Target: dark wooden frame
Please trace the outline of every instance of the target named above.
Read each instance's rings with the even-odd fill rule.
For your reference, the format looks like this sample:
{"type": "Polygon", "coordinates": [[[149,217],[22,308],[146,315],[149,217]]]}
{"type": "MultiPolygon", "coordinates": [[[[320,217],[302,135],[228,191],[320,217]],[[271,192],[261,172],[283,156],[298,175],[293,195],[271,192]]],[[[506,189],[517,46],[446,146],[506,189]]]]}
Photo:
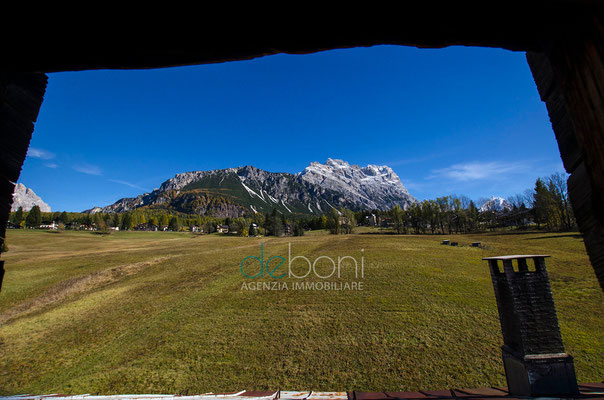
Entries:
{"type": "Polygon", "coordinates": [[[0,64],[0,246],[4,238],[15,183],[19,177],[45,90],[48,72],[109,68],[122,69],[153,68],[240,60],[280,53],[308,53],[330,49],[389,44],[437,48],[455,45],[494,47],[527,52],[527,59],[542,99],[546,104],[565,168],[570,173],[569,192],[580,229],[584,236],[586,248],[600,284],[604,290],[604,8],[602,1],[584,0],[511,1],[504,2],[462,2],[440,1],[405,3],[405,10],[394,12],[378,5],[352,11],[350,15],[324,17],[323,13],[298,14],[299,24],[286,18],[261,20],[249,14],[246,23],[226,19],[220,24],[209,27],[199,22],[190,32],[168,33],[155,24],[132,29],[132,20],[121,23],[105,20],[97,27],[87,21],[77,26],[61,26],[65,34],[56,34],[53,28],[28,26],[28,35],[21,35],[19,44],[8,38],[4,41],[0,64]]]}

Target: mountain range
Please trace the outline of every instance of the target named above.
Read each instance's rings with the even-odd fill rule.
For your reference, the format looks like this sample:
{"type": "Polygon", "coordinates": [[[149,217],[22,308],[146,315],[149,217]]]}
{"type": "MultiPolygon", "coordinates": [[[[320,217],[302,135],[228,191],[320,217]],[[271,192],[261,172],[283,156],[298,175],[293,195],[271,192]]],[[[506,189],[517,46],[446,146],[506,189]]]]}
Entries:
{"type": "Polygon", "coordinates": [[[219,217],[235,217],[258,213],[267,213],[275,209],[284,214],[320,214],[343,207],[355,210],[369,210],[373,209],[386,210],[397,204],[406,209],[417,201],[406,189],[395,172],[388,166],[369,165],[362,167],[351,165],[346,161],[329,158],[324,164],[313,162],[301,172],[295,174],[265,171],[251,166],[205,171],[195,171],[178,174],[173,178],[163,182],[159,188],[132,198],[123,198],[113,204],[103,207],[95,207],[84,212],[94,213],[99,212],[108,213],[125,212],[142,207],[166,209],[191,214],[209,215],[219,217]]]}
{"type": "Polygon", "coordinates": [[[486,201],[480,206],[479,211],[483,212],[490,211],[501,212],[505,210],[511,210],[513,207],[508,201],[501,197],[495,196],[486,201]]]}

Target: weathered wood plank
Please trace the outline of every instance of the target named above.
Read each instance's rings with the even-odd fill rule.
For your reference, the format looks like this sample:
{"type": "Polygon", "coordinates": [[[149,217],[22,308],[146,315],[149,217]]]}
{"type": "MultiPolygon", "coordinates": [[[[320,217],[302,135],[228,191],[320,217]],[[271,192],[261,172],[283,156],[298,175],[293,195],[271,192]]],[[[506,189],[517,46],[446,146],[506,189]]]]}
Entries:
{"type": "Polygon", "coordinates": [[[566,100],[561,88],[557,83],[555,79],[554,72],[548,58],[544,54],[534,53],[527,53],[527,59],[541,98],[546,104],[550,121],[557,140],[561,158],[566,171],[570,173],[575,169],[582,159],[582,153],[575,136],[574,127],[566,106],[566,100]]]}
{"type": "Polygon", "coordinates": [[[569,195],[577,221],[580,230],[584,237],[585,246],[593,268],[603,290],[604,290],[604,228],[598,218],[598,214],[602,212],[602,202],[597,193],[592,190],[593,184],[590,179],[585,163],[581,163],[572,174],[568,181],[568,185],[569,195]]]}
{"type": "Polygon", "coordinates": [[[18,180],[27,152],[34,127],[34,123],[37,118],[43,99],[47,82],[46,74],[26,73],[1,73],[0,78],[0,247],[4,242],[5,234],[11,206],[14,189],[14,183],[18,180]]]}
{"type": "Polygon", "coordinates": [[[586,248],[601,286],[604,290],[604,200],[604,120],[604,27],[601,16],[595,13],[585,17],[583,23],[573,32],[562,33],[553,31],[549,32],[548,40],[543,47],[546,56],[526,55],[541,96],[546,103],[551,122],[558,141],[561,156],[566,170],[572,173],[569,182],[569,193],[579,228],[584,235],[586,248]]]}
{"type": "Polygon", "coordinates": [[[531,69],[532,74],[542,101],[546,102],[555,85],[554,74],[549,60],[544,53],[528,52],[526,54],[527,61],[531,69]]]}

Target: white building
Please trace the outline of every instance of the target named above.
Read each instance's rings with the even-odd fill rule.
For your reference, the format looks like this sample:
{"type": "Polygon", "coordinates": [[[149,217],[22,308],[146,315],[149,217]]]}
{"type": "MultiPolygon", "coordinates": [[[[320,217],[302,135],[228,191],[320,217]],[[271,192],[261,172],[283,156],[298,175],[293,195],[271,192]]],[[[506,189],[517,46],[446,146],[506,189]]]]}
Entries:
{"type": "Polygon", "coordinates": [[[51,222],[53,223],[47,224],[43,224],[39,225],[39,228],[42,229],[46,229],[57,230],[58,228],[58,224],[55,223],[55,221],[51,222]]]}

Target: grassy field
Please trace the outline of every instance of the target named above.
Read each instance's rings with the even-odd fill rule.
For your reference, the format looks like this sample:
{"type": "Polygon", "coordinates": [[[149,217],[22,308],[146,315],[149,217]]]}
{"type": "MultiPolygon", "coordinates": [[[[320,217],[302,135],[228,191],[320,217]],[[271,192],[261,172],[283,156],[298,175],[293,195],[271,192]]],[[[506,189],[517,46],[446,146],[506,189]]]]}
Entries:
{"type": "MultiPolygon", "coordinates": [[[[7,270],[0,298],[0,394],[31,393],[164,393],[226,391],[246,389],[329,390],[413,390],[506,385],[500,354],[502,339],[490,275],[482,257],[509,254],[550,254],[547,264],[566,350],[574,356],[579,382],[604,380],[604,297],[587,257],[579,234],[511,233],[454,236],[461,245],[480,240],[486,248],[440,246],[440,236],[406,236],[371,234],[378,232],[366,229],[354,235],[334,236],[319,232],[296,238],[246,238],[178,233],[120,232],[105,236],[87,232],[8,231],[9,252],[2,255],[7,270]],[[276,281],[265,277],[254,280],[243,277],[239,265],[245,256],[259,256],[262,242],[264,260],[274,256],[288,257],[288,242],[293,256],[302,255],[313,261],[320,256],[351,256],[364,261],[364,277],[356,280],[349,268],[337,282],[363,281],[363,290],[292,290],[296,278],[282,278],[290,290],[244,290],[242,283],[276,281]]],[[[323,275],[330,269],[324,258],[316,264],[323,275]]],[[[317,276],[302,281],[321,281],[317,276]]],[[[297,262],[296,273],[304,266],[297,262]]]]}

